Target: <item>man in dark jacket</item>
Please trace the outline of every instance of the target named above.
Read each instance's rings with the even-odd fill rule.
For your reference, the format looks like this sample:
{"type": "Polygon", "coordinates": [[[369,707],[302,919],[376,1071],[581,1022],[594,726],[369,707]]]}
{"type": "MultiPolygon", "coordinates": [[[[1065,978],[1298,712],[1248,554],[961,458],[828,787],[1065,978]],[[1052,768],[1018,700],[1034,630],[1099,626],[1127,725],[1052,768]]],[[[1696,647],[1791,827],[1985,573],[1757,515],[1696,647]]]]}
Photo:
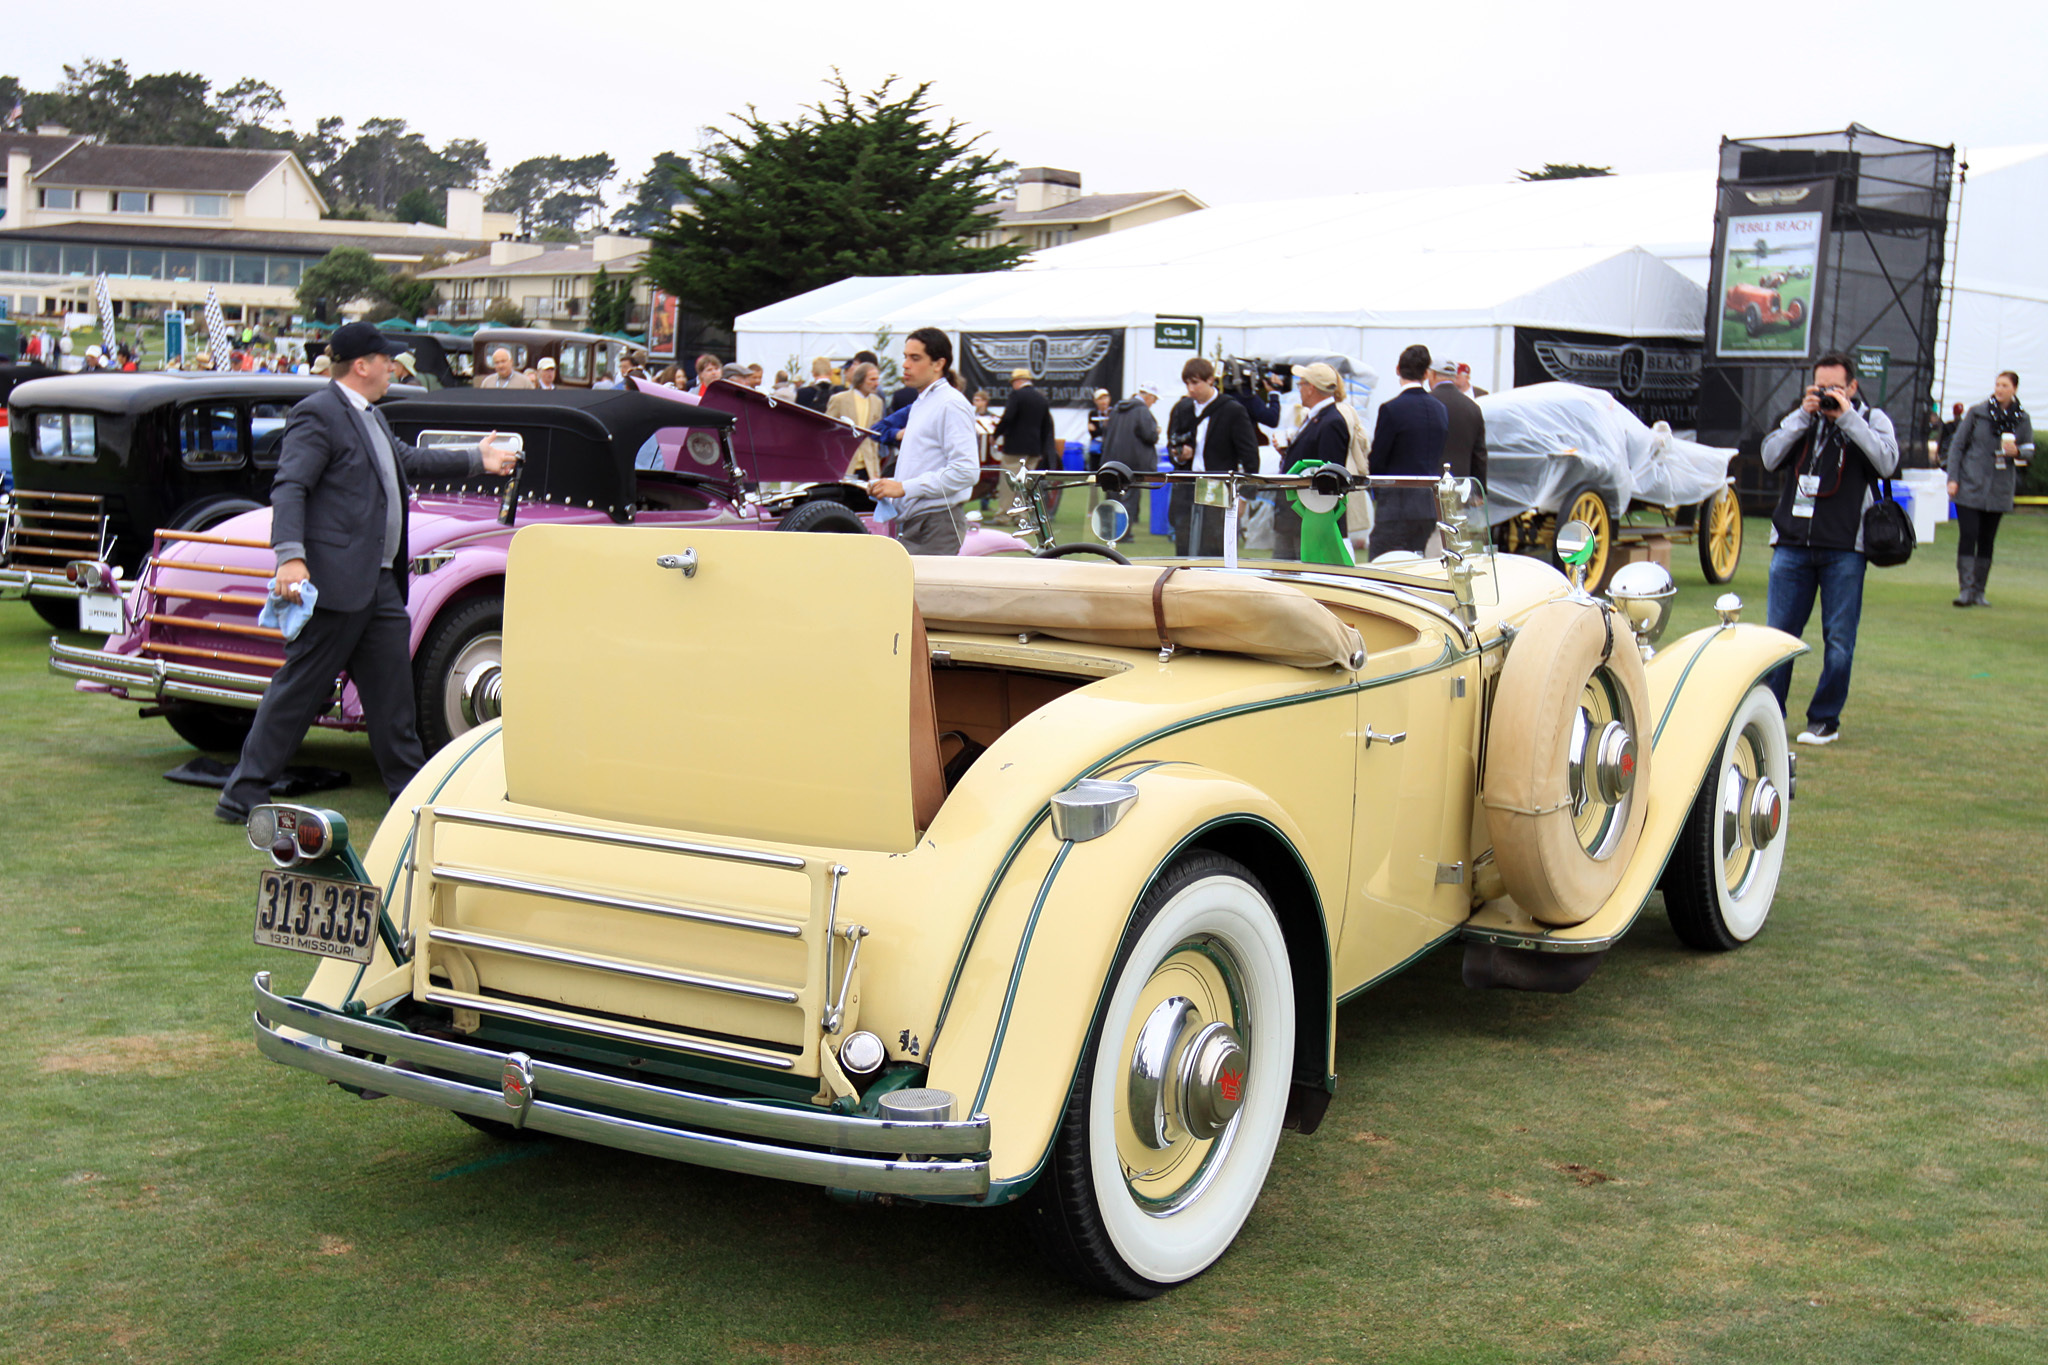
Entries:
{"type": "Polygon", "coordinates": [[[993,434],[1008,461],[1022,461],[1018,468],[1054,468],[1059,449],[1049,401],[1043,392],[1033,384],[1031,372],[1021,366],[1012,373],[1012,393],[993,434]]]}
{"type": "MultiPolygon", "coordinates": [[[[1224,397],[1216,387],[1214,365],[1199,356],[1184,363],[1182,376],[1187,392],[1169,417],[1170,453],[1176,468],[1213,472],[1238,471],[1251,474],[1258,469],[1257,431],[1244,405],[1224,397]]],[[[1171,502],[1177,553],[1217,558],[1223,554],[1224,507],[1202,504],[1189,485],[1176,486],[1171,502]]]]}
{"type": "Polygon", "coordinates": [[[287,422],[273,488],[271,542],[277,561],[273,595],[297,603],[308,581],[318,591],[312,614],[285,647],[285,661],[266,689],[242,752],[214,811],[224,821],[241,823],[253,805],[263,802],[311,724],[332,701],[337,676],[346,668],[361,698],[372,749],[388,791],[394,799],[425,761],[416,728],[407,595],[407,501],[409,477],[459,477],[483,471],[499,476],[513,469],[516,456],[489,440],[469,452],[422,451],[397,440],[375,403],[390,387],[393,356],[406,349],[366,322],[339,327],[329,342],[333,383],[296,404],[287,422]]]}
{"type": "MultiPolygon", "coordinates": [[[[1374,475],[1440,475],[1449,423],[1445,406],[1431,398],[1423,387],[1432,363],[1427,347],[1416,343],[1403,350],[1395,365],[1401,388],[1379,408],[1369,459],[1369,471],[1374,475]]],[[[1397,550],[1423,553],[1435,526],[1434,493],[1422,487],[1400,487],[1374,491],[1375,522],[1369,541],[1369,558],[1397,550]]]]}
{"type": "MultiPolygon", "coordinates": [[[[1151,474],[1156,466],[1156,452],[1160,437],[1158,425],[1152,409],[1158,398],[1157,386],[1148,382],[1139,385],[1135,396],[1122,400],[1113,407],[1104,427],[1101,456],[1090,465],[1094,469],[1105,463],[1120,463],[1137,475],[1151,474]]],[[[1120,497],[1131,513],[1134,525],[1138,521],[1140,490],[1134,487],[1126,490],[1120,497]]]]}
{"type": "MultiPolygon", "coordinates": [[[[1822,617],[1823,662],[1799,743],[1818,745],[1834,743],[1849,689],[1866,565],[1862,535],[1863,514],[1878,494],[1878,480],[1897,472],[1900,452],[1888,414],[1861,401],[1853,359],[1831,352],[1814,363],[1813,382],[1801,401],[1761,443],[1763,466],[1783,473],[1773,524],[1767,607],[1768,625],[1797,637],[1803,632],[1818,594],[1822,617]]],[[[1769,674],[1768,682],[1783,708],[1788,697],[1793,664],[1788,662],[1769,674]]]]}
{"type": "Polygon", "coordinates": [[[1463,367],[1438,357],[1432,364],[1429,379],[1429,395],[1445,406],[1448,423],[1443,457],[1456,477],[1476,479],[1483,486],[1486,481],[1487,454],[1483,411],[1475,401],[1458,387],[1457,374],[1463,367]]]}

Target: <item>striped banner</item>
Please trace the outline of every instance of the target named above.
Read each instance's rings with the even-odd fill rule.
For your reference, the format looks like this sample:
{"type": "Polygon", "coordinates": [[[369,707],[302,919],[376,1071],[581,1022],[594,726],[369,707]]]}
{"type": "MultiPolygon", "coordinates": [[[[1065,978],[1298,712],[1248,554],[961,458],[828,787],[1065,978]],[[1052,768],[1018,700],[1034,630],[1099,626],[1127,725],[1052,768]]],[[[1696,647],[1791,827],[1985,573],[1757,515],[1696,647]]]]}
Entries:
{"type": "Polygon", "coordinates": [[[209,287],[204,307],[204,316],[212,369],[219,371],[227,371],[232,363],[231,355],[232,343],[215,288],[209,287]]]}
{"type": "Polygon", "coordinates": [[[114,314],[106,275],[102,273],[95,277],[94,292],[101,336],[102,354],[108,368],[115,368],[117,343],[114,314]]]}

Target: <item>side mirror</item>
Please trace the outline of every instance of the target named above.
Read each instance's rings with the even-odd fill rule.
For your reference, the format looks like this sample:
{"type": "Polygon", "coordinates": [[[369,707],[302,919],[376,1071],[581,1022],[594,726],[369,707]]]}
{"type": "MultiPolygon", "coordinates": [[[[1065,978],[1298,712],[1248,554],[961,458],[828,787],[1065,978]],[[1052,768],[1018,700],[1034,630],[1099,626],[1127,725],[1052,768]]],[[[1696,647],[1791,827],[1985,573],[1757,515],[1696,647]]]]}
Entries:
{"type": "Polygon", "coordinates": [[[1554,546],[1557,556],[1567,567],[1575,591],[1583,593],[1586,564],[1593,554],[1596,542],[1592,528],[1586,522],[1574,520],[1559,528],[1554,539],[1554,546]]]}
{"type": "Polygon", "coordinates": [[[1122,502],[1112,497],[1095,506],[1089,514],[1092,533],[1103,542],[1113,545],[1129,535],[1130,529],[1130,516],[1128,510],[1122,502]]]}

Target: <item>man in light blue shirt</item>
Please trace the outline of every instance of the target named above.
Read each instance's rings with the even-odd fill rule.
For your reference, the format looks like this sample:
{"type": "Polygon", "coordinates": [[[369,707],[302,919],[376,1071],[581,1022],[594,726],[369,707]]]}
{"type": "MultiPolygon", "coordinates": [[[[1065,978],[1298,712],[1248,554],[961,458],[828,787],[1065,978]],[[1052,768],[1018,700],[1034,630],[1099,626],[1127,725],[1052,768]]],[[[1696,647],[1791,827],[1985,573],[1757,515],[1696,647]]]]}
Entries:
{"type": "Polygon", "coordinates": [[[905,340],[901,370],[906,385],[919,391],[911,406],[894,477],[871,481],[867,489],[873,497],[901,499],[898,538],[913,555],[953,555],[959,553],[965,534],[964,504],[979,475],[973,407],[952,381],[953,353],[950,338],[940,329],[926,327],[913,332],[905,340]]]}

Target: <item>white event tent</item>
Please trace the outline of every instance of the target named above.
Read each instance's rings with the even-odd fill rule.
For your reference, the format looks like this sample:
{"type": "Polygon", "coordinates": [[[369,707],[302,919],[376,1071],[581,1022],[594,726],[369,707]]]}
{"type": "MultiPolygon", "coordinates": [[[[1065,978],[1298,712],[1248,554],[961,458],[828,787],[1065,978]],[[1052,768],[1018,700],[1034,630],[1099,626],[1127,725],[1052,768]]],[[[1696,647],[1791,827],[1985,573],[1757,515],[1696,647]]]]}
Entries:
{"type": "MultiPolygon", "coordinates": [[[[736,323],[739,359],[773,369],[871,347],[882,328],[897,340],[919,326],[938,326],[952,333],[1124,329],[1124,392],[1149,379],[1174,396],[1186,351],[1154,349],[1154,321],[1161,316],[1201,318],[1203,354],[1266,355],[1315,350],[1360,358],[1392,385],[1395,357],[1411,341],[1470,365],[1481,388],[1511,384],[1516,326],[1571,330],[1620,337],[1701,337],[1705,307],[1703,280],[1713,213],[1713,177],[1678,174],[1395,191],[1220,207],[1038,253],[1016,271],[987,274],[848,279],[741,316],[736,323]]],[[[1078,436],[1080,411],[1058,411],[1064,437],[1078,436]]]]}
{"type": "MultiPolygon", "coordinates": [[[[1695,171],[1403,190],[1222,206],[1036,253],[1014,272],[848,279],[743,315],[736,323],[739,358],[770,370],[872,347],[883,328],[894,340],[923,325],[954,333],[1124,329],[1124,393],[1146,379],[1177,396],[1184,351],[1154,349],[1153,323],[1160,316],[1200,317],[1203,354],[1266,355],[1315,350],[1354,356],[1379,373],[1391,393],[1395,357],[1411,341],[1472,366],[1475,384],[1492,390],[1513,386],[1516,327],[1563,330],[1626,338],[1702,338],[1715,208],[1715,174],[1695,171]]],[[[1937,393],[1975,402],[2002,368],[2048,384],[2048,257],[2034,249],[2040,215],[2048,206],[2048,145],[1973,151],[1955,237],[1954,296],[1937,358],[1937,393]]],[[[1082,414],[1056,409],[1065,437],[1079,436],[1082,414]]]]}

